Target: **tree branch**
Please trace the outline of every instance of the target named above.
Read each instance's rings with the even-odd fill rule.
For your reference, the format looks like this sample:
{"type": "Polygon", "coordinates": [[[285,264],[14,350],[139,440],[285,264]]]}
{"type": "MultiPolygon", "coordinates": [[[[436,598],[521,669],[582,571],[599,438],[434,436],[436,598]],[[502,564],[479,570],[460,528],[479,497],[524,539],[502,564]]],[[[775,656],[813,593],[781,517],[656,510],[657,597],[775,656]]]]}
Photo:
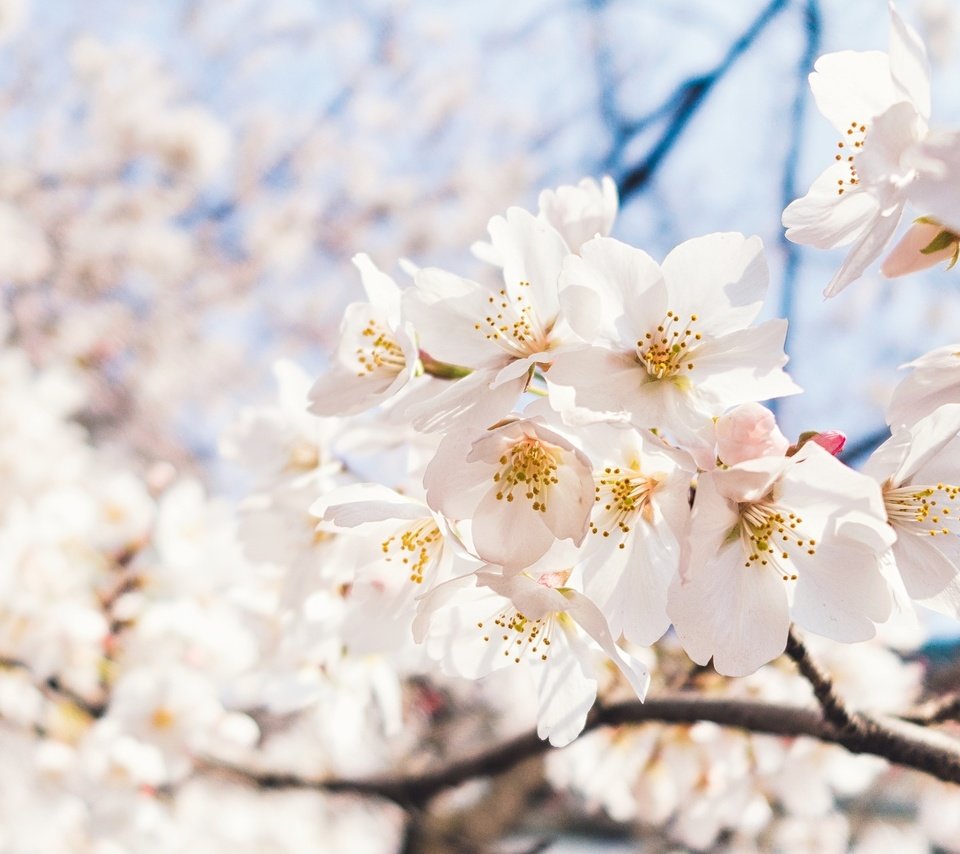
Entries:
{"type": "Polygon", "coordinates": [[[858,722],[856,716],[848,710],[844,702],[835,691],[830,677],[816,662],[810,655],[800,636],[792,625],[789,630],[785,653],[795,662],[800,673],[811,685],[827,721],[839,730],[845,730],[856,726],[858,722]]]}
{"type": "MultiPolygon", "coordinates": [[[[949,782],[960,783],[960,743],[940,732],[927,730],[913,723],[886,716],[856,715],[856,726],[841,730],[816,709],[743,700],[706,698],[686,693],[593,708],[583,733],[602,727],[651,722],[685,724],[707,721],[752,732],[791,737],[806,736],[843,747],[855,754],[870,754],[949,782]]],[[[356,780],[314,780],[287,774],[255,772],[208,761],[208,770],[236,776],[254,785],[269,789],[304,788],[385,798],[405,808],[421,808],[437,794],[472,779],[500,774],[524,760],[552,749],[532,731],[473,756],[427,773],[356,780]]]]}
{"type": "Polygon", "coordinates": [[[922,704],[913,710],[901,716],[904,720],[921,725],[930,725],[957,720],[960,716],[960,693],[951,693],[941,697],[932,699],[922,704]]]}
{"type": "MultiPolygon", "coordinates": [[[[789,0],[772,0],[733,43],[719,63],[707,72],[689,79],[680,85],[668,101],[672,105],[667,126],[641,162],[626,171],[617,181],[621,204],[641,189],[649,181],[662,161],[678,141],[686,125],[718,82],[723,78],[736,62],[753,44],[772,20],[789,6],[789,0]]],[[[615,144],[615,150],[623,150],[628,138],[645,125],[642,119],[615,144]]],[[[607,157],[609,163],[615,158],[607,157]]]]}

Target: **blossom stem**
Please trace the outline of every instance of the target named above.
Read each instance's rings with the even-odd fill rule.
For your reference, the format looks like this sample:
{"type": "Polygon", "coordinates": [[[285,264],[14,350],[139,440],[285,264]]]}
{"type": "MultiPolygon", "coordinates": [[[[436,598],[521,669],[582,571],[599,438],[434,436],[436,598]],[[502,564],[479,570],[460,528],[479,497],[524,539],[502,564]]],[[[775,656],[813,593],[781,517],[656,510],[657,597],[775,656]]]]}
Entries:
{"type": "Polygon", "coordinates": [[[472,369],[450,364],[436,360],[430,356],[422,349],[419,353],[420,363],[425,374],[442,379],[454,380],[463,378],[472,373],[472,369]]]}

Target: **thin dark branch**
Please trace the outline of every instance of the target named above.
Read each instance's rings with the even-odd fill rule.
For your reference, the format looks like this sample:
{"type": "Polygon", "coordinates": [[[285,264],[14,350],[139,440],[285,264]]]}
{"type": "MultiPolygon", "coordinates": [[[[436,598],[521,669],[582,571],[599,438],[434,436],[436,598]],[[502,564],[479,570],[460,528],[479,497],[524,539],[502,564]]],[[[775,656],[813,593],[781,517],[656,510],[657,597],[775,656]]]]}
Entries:
{"type": "MultiPolygon", "coordinates": [[[[785,209],[798,195],[797,182],[797,170],[805,120],[805,110],[808,97],[808,74],[820,50],[821,36],[821,14],[818,0],[806,0],[803,10],[804,26],[804,48],[797,66],[794,94],[790,111],[791,130],[788,148],[785,156],[781,189],[781,207],[785,209]]],[[[787,337],[784,351],[791,355],[791,331],[793,324],[795,289],[800,267],[800,247],[786,239],[784,231],[780,239],[784,255],[784,266],[781,285],[779,315],[788,321],[787,337]]],[[[772,401],[772,407],[776,413],[777,401],[772,401]]]]}
{"type": "Polygon", "coordinates": [[[820,667],[810,654],[796,630],[790,626],[785,653],[793,660],[802,676],[810,683],[823,712],[825,720],[840,730],[845,730],[855,726],[857,722],[854,715],[847,708],[844,702],[835,691],[830,677],[820,667]]]}
{"type": "MultiPolygon", "coordinates": [[[[708,698],[682,692],[677,695],[596,707],[589,715],[584,733],[602,726],[651,722],[685,724],[707,721],[753,732],[791,737],[806,736],[842,746],[853,753],[875,755],[902,766],[918,770],[947,782],[960,783],[960,743],[940,732],[928,730],[913,723],[889,717],[856,715],[856,726],[842,730],[826,719],[818,709],[742,700],[708,698]]],[[[550,744],[531,731],[474,756],[428,773],[357,780],[313,780],[294,775],[255,772],[210,761],[210,771],[231,774],[257,786],[270,789],[305,788],[385,798],[405,808],[421,808],[434,796],[474,778],[499,775],[526,759],[549,751],[550,744]]]]}
{"type": "MultiPolygon", "coordinates": [[[[753,44],[766,28],[789,4],[789,0],[772,0],[733,43],[719,63],[712,69],[681,84],[670,99],[673,106],[667,126],[642,161],[622,174],[617,181],[621,204],[643,188],[678,141],[685,127],[716,85],[726,75],[736,62],[753,44]]],[[[617,144],[622,148],[626,140],[619,140],[617,144]]]]}
{"type": "Polygon", "coordinates": [[[900,716],[905,720],[922,725],[931,725],[960,719],[960,693],[952,693],[941,697],[935,698],[900,716]]]}
{"type": "MultiPolygon", "coordinates": [[[[106,710],[106,703],[102,701],[93,701],[75,692],[62,684],[58,676],[53,675],[36,684],[37,688],[49,698],[59,701],[68,702],[84,713],[93,718],[98,718],[103,716],[106,710]]],[[[0,669],[16,669],[31,673],[31,669],[25,662],[12,658],[0,656],[0,669]]]]}

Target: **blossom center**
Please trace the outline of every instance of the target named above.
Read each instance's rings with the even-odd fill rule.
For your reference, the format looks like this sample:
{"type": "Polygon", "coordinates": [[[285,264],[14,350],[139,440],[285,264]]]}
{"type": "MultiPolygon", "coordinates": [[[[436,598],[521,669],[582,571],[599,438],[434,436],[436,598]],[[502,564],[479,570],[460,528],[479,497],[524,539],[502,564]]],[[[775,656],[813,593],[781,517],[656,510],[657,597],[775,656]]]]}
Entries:
{"type": "Polygon", "coordinates": [[[552,630],[557,614],[552,613],[538,619],[530,619],[515,608],[510,608],[497,614],[486,621],[478,621],[477,626],[480,630],[487,629],[481,637],[485,643],[501,644],[503,657],[513,658],[514,663],[519,663],[523,655],[530,655],[534,660],[547,661],[550,651],[552,630]]]}
{"type": "Polygon", "coordinates": [[[802,518],[769,501],[740,504],[741,523],[739,533],[746,557],[744,566],[748,568],[757,565],[764,567],[770,565],[780,572],[784,581],[795,581],[798,577],[794,567],[784,567],[782,561],[790,561],[798,551],[813,556],[816,552],[816,539],[803,537],[800,527],[803,523],[802,518]]]}
{"type": "Polygon", "coordinates": [[[487,340],[494,341],[514,356],[523,357],[542,351],[548,346],[548,331],[541,323],[526,293],[530,286],[530,281],[520,281],[516,291],[510,292],[504,287],[495,294],[488,297],[489,312],[482,321],[474,324],[474,328],[483,334],[487,340]]]}
{"type": "Polygon", "coordinates": [[[434,520],[430,519],[421,521],[393,535],[381,543],[381,549],[388,563],[398,559],[405,570],[409,570],[409,580],[417,585],[423,583],[425,573],[435,562],[442,546],[442,534],[434,520]]]}
{"type": "Polygon", "coordinates": [[[536,439],[526,439],[514,445],[498,459],[502,467],[494,474],[493,479],[498,486],[497,499],[512,502],[516,493],[531,502],[532,510],[546,512],[549,488],[559,482],[556,475],[559,463],[554,454],[536,439]]]}
{"type": "Polygon", "coordinates": [[[884,500],[889,522],[895,526],[912,528],[914,533],[936,536],[960,533],[960,513],[957,506],[957,500],[960,495],[960,487],[949,484],[939,483],[935,485],[915,485],[884,489],[884,500]]]}
{"type": "Polygon", "coordinates": [[[634,468],[625,472],[619,467],[606,467],[603,471],[594,473],[596,511],[589,527],[593,534],[600,534],[605,538],[615,535],[620,537],[619,549],[624,549],[626,539],[636,518],[640,517],[649,524],[653,524],[654,516],[653,495],[660,482],[655,478],[642,474],[634,468]]]}
{"type": "Polygon", "coordinates": [[[375,320],[371,319],[361,332],[360,345],[356,349],[355,353],[358,366],[356,376],[363,377],[375,372],[385,369],[393,373],[397,373],[405,368],[406,362],[402,347],[396,342],[391,333],[378,324],[375,320]]]}
{"type": "Polygon", "coordinates": [[[844,162],[848,165],[848,177],[838,179],[838,195],[842,195],[846,190],[854,187],[860,183],[855,163],[855,157],[863,148],[867,132],[867,126],[859,121],[852,121],[846,131],[845,138],[836,143],[839,150],[835,155],[835,161],[844,162]]]}
{"type": "Polygon", "coordinates": [[[675,377],[685,371],[692,371],[696,364],[691,359],[691,349],[703,336],[693,328],[697,320],[697,315],[690,315],[689,320],[685,322],[672,310],[668,310],[664,318],[654,331],[645,333],[644,338],[636,340],[636,356],[639,362],[644,365],[650,377],[657,380],[675,377]]]}

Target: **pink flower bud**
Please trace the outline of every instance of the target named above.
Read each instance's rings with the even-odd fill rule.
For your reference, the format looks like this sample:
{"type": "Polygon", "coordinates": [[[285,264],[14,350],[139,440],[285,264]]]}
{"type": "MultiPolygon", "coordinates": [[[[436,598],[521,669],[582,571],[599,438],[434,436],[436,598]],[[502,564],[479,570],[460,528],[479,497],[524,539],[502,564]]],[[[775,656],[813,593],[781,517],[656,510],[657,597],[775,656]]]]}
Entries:
{"type": "Polygon", "coordinates": [[[928,246],[944,229],[938,223],[916,222],[905,234],[886,258],[881,267],[882,274],[888,278],[895,278],[925,269],[952,258],[955,250],[955,243],[937,251],[925,255],[921,250],[928,246]]]}
{"type": "Polygon", "coordinates": [[[839,454],[843,449],[845,445],[847,437],[844,433],[837,431],[824,431],[812,436],[810,440],[821,446],[830,453],[835,456],[839,454]]]}
{"type": "Polygon", "coordinates": [[[783,456],[789,447],[790,443],[778,428],[773,413],[765,407],[757,403],[747,403],[736,407],[718,419],[716,423],[716,433],[719,458],[728,465],[733,465],[746,460],[767,456],[783,456]]]}

